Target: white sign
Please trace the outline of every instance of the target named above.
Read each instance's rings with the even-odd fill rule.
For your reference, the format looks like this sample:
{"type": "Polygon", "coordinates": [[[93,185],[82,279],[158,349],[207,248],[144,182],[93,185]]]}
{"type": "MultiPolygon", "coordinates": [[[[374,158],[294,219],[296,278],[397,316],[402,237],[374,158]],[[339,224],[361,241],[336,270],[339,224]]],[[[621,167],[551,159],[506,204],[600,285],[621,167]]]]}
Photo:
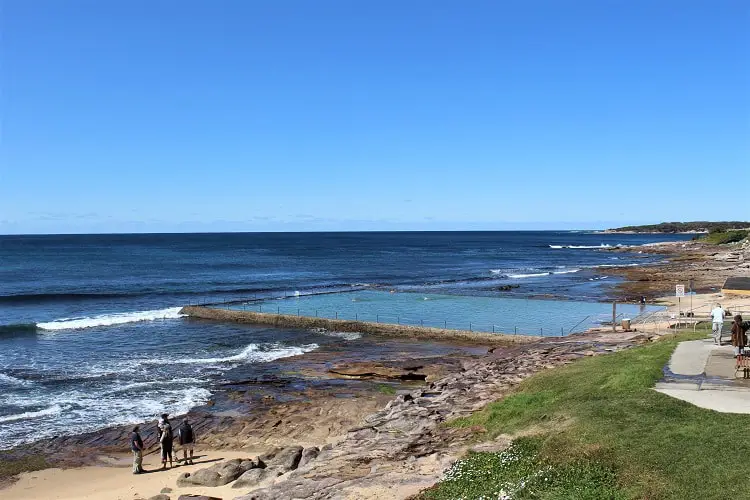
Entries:
{"type": "Polygon", "coordinates": [[[679,297],[684,297],[685,295],[685,285],[676,285],[676,296],[679,297]]]}

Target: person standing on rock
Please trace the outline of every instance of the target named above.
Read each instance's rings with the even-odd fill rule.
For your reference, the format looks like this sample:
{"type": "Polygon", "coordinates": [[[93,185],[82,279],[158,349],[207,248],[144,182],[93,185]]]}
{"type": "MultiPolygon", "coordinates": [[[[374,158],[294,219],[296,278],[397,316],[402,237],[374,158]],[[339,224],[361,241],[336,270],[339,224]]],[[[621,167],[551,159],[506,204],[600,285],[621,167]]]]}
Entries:
{"type": "Polygon", "coordinates": [[[178,429],[178,440],[183,452],[183,463],[193,465],[194,443],[195,439],[194,432],[186,417],[178,429]],[[188,450],[190,459],[188,460],[188,450]]]}
{"type": "Polygon", "coordinates": [[[173,445],[173,433],[171,425],[167,419],[167,415],[162,415],[163,422],[160,426],[160,431],[159,440],[161,449],[162,469],[166,469],[167,458],[169,459],[170,469],[173,465],[172,451],[173,445]]]}
{"type": "Polygon", "coordinates": [[[725,316],[726,314],[724,310],[718,302],[712,310],[710,314],[712,318],[712,333],[715,345],[721,345],[721,333],[725,316]]]}
{"type": "Polygon", "coordinates": [[[130,443],[133,454],[133,474],[140,474],[144,472],[142,466],[142,462],[143,442],[141,437],[139,433],[139,426],[135,426],[132,431],[130,438],[130,443]]]}

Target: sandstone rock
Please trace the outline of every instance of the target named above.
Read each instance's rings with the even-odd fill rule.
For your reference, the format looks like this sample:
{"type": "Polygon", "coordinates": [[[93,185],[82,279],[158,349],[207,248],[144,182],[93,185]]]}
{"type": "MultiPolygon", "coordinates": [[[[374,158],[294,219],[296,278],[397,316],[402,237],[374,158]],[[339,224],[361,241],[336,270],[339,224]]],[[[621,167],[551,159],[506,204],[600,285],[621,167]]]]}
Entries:
{"type": "Polygon", "coordinates": [[[222,498],[210,496],[202,495],[184,494],[179,497],[178,496],[178,500],[223,500],[222,498]]]}
{"type": "Polygon", "coordinates": [[[172,493],[173,490],[171,488],[165,487],[160,492],[161,494],[165,494],[172,493]]]}
{"type": "Polygon", "coordinates": [[[247,471],[256,467],[258,463],[251,460],[234,459],[217,464],[207,468],[198,470],[194,473],[184,473],[179,476],[177,482],[178,487],[195,486],[206,486],[213,487],[222,486],[235,480],[247,471]]]}
{"type": "Polygon", "coordinates": [[[297,468],[301,460],[303,449],[301,446],[292,446],[287,448],[276,449],[259,457],[267,466],[269,468],[276,468],[286,472],[297,468]]]}
{"type": "Polygon", "coordinates": [[[320,451],[317,447],[310,447],[304,449],[301,456],[298,467],[301,467],[305,465],[309,462],[315,459],[319,455],[320,451]]]}
{"type": "Polygon", "coordinates": [[[248,488],[256,486],[268,479],[277,477],[282,474],[278,469],[270,468],[266,469],[262,468],[254,468],[246,472],[241,476],[232,484],[232,488],[248,488]]]}
{"type": "Polygon", "coordinates": [[[159,494],[148,498],[147,500],[170,500],[170,498],[168,495],[164,494],[159,494]]]}

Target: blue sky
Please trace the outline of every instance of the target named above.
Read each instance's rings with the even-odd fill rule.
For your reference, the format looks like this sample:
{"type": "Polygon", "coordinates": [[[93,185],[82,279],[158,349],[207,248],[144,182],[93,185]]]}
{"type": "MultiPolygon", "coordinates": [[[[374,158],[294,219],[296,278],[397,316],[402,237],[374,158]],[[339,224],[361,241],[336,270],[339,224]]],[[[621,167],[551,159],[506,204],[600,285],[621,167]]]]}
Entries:
{"type": "Polygon", "coordinates": [[[470,229],[594,228],[626,223],[750,218],[750,197],[737,202],[737,183],[750,184],[750,9],[746,0],[678,0],[341,1],[41,0],[2,0],[1,76],[0,233],[269,230],[470,229]]]}

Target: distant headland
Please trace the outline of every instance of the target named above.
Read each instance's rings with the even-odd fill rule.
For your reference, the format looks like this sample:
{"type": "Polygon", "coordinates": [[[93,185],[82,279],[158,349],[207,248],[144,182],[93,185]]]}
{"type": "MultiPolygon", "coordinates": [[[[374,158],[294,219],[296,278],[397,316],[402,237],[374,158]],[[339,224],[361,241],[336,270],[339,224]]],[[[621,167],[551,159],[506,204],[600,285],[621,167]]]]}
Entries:
{"type": "Polygon", "coordinates": [[[706,233],[723,232],[733,230],[740,230],[750,228],[750,222],[734,221],[718,221],[714,222],[706,221],[696,221],[692,222],[663,222],[658,224],[626,226],[622,227],[604,230],[603,233],[699,233],[706,233]]]}

